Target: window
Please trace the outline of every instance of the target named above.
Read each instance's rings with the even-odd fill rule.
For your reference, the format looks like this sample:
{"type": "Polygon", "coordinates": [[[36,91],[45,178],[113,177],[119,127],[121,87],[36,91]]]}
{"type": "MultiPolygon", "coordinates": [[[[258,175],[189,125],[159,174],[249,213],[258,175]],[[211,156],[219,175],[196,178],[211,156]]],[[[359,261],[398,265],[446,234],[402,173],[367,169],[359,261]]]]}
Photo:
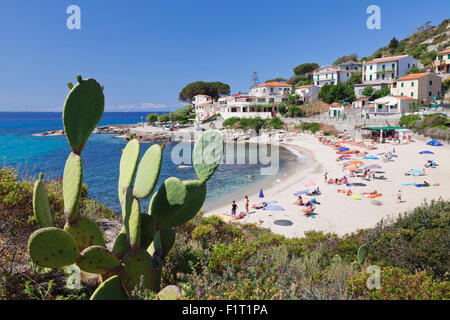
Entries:
{"type": "Polygon", "coordinates": [[[328,78],[328,74],[326,74],[326,78],[328,78]]]}
{"type": "Polygon", "coordinates": [[[370,75],[370,82],[372,79],[372,75],[370,75]]]}
{"type": "Polygon", "coordinates": [[[402,91],[401,96],[404,96],[404,93],[402,91]]]}
{"type": "Polygon", "coordinates": [[[347,73],[347,77],[349,77],[349,73],[347,73]]]}
{"type": "MultiPolygon", "coordinates": [[[[358,70],[358,68],[359,67],[355,66],[355,70],[358,70]]],[[[450,60],[450,57],[449,58],[450,60]]]]}
{"type": "Polygon", "coordinates": [[[411,82],[411,87],[414,87],[414,82],[411,82]]]}
{"type": "Polygon", "coordinates": [[[395,79],[395,76],[393,72],[391,75],[391,79],[395,79]]]}
{"type": "Polygon", "coordinates": [[[372,70],[372,64],[370,67],[370,70],[372,70]]]}
{"type": "Polygon", "coordinates": [[[414,95],[413,91],[412,93],[411,91],[411,97],[415,96],[414,95]]]}
{"type": "Polygon", "coordinates": [[[384,81],[385,78],[385,74],[382,74],[382,78],[384,81]]]}
{"type": "Polygon", "coordinates": [[[429,83],[430,87],[432,84],[432,80],[430,80],[429,83]]]}
{"type": "Polygon", "coordinates": [[[432,96],[432,92],[430,90],[429,94],[430,98],[432,96]]]}
{"type": "Polygon", "coordinates": [[[408,63],[408,68],[410,68],[410,63],[408,63]]]}
{"type": "Polygon", "coordinates": [[[384,72],[385,69],[385,65],[382,65],[382,69],[384,72]]]}
{"type": "Polygon", "coordinates": [[[402,89],[404,87],[404,83],[402,81],[401,85],[402,89]]]}
{"type": "Polygon", "coordinates": [[[392,70],[395,70],[395,64],[392,64],[392,70]]]}

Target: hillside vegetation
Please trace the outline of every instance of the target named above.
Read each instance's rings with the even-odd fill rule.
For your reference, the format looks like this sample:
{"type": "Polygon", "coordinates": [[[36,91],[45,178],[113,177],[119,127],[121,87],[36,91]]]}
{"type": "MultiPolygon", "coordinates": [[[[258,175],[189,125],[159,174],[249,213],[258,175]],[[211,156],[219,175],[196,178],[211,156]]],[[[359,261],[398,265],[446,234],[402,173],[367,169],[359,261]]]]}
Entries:
{"type": "Polygon", "coordinates": [[[395,38],[393,38],[387,46],[378,49],[369,57],[362,59],[367,60],[395,55],[408,54],[419,60],[422,65],[426,68],[433,68],[433,63],[436,58],[436,53],[450,47],[450,19],[446,19],[440,24],[436,26],[430,26],[428,23],[420,27],[413,31],[412,35],[400,41],[395,38]]]}
{"type": "MultiPolygon", "coordinates": [[[[178,228],[176,242],[170,252],[162,273],[163,286],[174,284],[182,289],[185,299],[398,299],[450,299],[449,264],[450,230],[450,202],[439,200],[420,206],[411,213],[390,221],[382,221],[374,228],[341,237],[331,233],[309,232],[302,239],[288,239],[252,224],[225,223],[219,217],[204,217],[200,214],[188,223],[178,228]],[[365,271],[371,264],[381,268],[381,289],[367,290],[366,282],[370,274],[365,271]],[[358,251],[363,244],[368,248],[367,258],[358,261],[358,251]]],[[[94,288],[85,283],[78,291],[65,288],[66,276],[59,271],[54,270],[47,274],[35,274],[40,271],[28,266],[26,248],[26,240],[37,227],[33,217],[31,201],[32,183],[28,181],[19,181],[16,172],[9,168],[2,168],[0,174],[0,299],[88,299],[94,288]]],[[[62,204],[61,181],[49,181],[46,185],[56,224],[62,223],[62,204]]],[[[115,219],[109,210],[93,200],[87,199],[86,188],[83,197],[82,211],[86,217],[115,219]]],[[[154,295],[137,288],[133,294],[135,299],[153,299],[154,295]]]]}

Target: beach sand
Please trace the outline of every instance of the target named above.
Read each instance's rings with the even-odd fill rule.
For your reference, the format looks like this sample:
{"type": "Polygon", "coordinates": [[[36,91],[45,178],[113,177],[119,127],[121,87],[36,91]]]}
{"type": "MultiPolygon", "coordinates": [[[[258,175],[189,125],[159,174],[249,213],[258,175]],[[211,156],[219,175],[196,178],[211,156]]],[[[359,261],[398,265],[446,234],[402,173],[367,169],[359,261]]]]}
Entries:
{"type": "MultiPolygon", "coordinates": [[[[423,141],[416,141],[412,143],[399,145],[385,144],[377,144],[377,150],[368,150],[349,145],[349,148],[367,152],[371,155],[377,156],[381,153],[390,151],[394,148],[398,157],[393,157],[394,161],[386,162],[382,160],[365,160],[360,157],[354,158],[364,162],[364,165],[379,164],[383,169],[376,169],[387,179],[367,181],[360,178],[349,178],[349,183],[360,183],[367,186],[354,186],[350,187],[353,193],[361,194],[362,200],[356,200],[352,197],[337,192],[337,189],[350,189],[344,186],[328,185],[324,180],[324,173],[328,172],[328,178],[341,178],[345,175],[349,176],[348,171],[343,171],[342,166],[338,164],[336,150],[319,142],[316,136],[305,134],[298,134],[295,140],[287,144],[279,145],[298,150],[307,157],[307,166],[303,166],[298,172],[264,190],[265,199],[260,199],[258,194],[249,194],[250,207],[255,203],[276,201],[286,211],[274,211],[250,209],[250,213],[237,223],[258,223],[262,221],[261,226],[286,237],[303,237],[305,232],[314,230],[334,233],[341,235],[354,232],[358,230],[374,227],[381,219],[390,217],[394,218],[405,212],[409,212],[427,200],[442,198],[446,200],[450,200],[450,146],[437,147],[429,146],[423,141]],[[305,216],[301,207],[293,204],[296,200],[295,192],[315,187],[304,187],[299,183],[305,179],[313,180],[323,193],[315,198],[321,204],[316,206],[316,214],[315,218],[305,216]],[[384,195],[376,199],[382,203],[380,206],[372,204],[373,200],[365,197],[362,193],[375,191],[384,195]],[[425,169],[426,175],[421,177],[405,176],[405,172],[412,169],[425,169]],[[433,185],[437,183],[441,186],[424,187],[402,186],[402,184],[423,183],[425,180],[433,185]],[[437,168],[425,168],[424,165],[429,158],[440,164],[437,168]],[[279,226],[273,223],[277,220],[288,220],[292,222],[292,226],[279,226]],[[430,150],[436,154],[430,155],[420,155],[419,151],[430,150]],[[403,203],[398,203],[396,194],[401,189],[403,203]]],[[[230,212],[231,204],[207,210],[204,214],[208,216],[225,214],[230,212]]],[[[238,206],[238,212],[245,211],[243,195],[241,199],[236,199],[238,206]]],[[[303,194],[304,203],[312,198],[303,194]]]]}

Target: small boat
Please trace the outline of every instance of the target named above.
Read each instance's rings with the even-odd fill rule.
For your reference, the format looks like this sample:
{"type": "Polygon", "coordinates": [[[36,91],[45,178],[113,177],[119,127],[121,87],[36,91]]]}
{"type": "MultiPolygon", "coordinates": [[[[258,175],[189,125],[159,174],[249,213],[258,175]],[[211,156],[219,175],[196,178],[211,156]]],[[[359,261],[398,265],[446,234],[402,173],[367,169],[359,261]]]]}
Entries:
{"type": "Polygon", "coordinates": [[[251,179],[255,178],[255,176],[253,175],[247,175],[248,178],[251,179]]]}
{"type": "Polygon", "coordinates": [[[176,168],[181,169],[187,169],[191,168],[191,166],[185,165],[180,165],[176,168]]]}

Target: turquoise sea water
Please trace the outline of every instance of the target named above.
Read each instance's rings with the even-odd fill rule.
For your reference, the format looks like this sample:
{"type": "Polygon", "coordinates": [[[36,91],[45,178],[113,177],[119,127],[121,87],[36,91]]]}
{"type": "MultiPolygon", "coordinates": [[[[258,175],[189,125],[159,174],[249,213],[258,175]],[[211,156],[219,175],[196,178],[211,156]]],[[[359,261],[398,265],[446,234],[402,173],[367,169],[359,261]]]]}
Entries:
{"type": "MultiPolygon", "coordinates": [[[[44,172],[46,179],[62,177],[65,162],[71,151],[64,136],[54,137],[35,137],[34,134],[62,128],[62,113],[0,113],[0,166],[6,165],[17,168],[22,177],[36,178],[40,172],[44,172]]],[[[117,185],[121,153],[127,142],[123,139],[118,138],[108,134],[93,134],[87,144],[83,153],[84,167],[84,183],[88,184],[89,196],[95,198],[118,213],[120,208],[117,197],[117,185]]],[[[260,176],[261,164],[222,164],[208,183],[207,205],[222,200],[231,194],[237,194],[240,189],[253,185],[253,187],[268,181],[273,181],[286,174],[287,170],[297,162],[296,157],[286,150],[280,148],[280,170],[276,176],[260,176]],[[249,180],[248,175],[256,176],[249,180]]],[[[176,143],[168,142],[165,147],[161,174],[159,184],[169,177],[174,176],[183,180],[196,179],[194,168],[178,169],[178,165],[171,162],[171,152],[176,143]]],[[[146,113],[105,113],[99,125],[136,123],[145,119],[146,113]]],[[[141,143],[141,156],[151,144],[141,143]]],[[[245,152],[253,151],[254,145],[247,145],[245,152]]],[[[149,201],[144,201],[143,206],[145,210],[149,201]]]]}

